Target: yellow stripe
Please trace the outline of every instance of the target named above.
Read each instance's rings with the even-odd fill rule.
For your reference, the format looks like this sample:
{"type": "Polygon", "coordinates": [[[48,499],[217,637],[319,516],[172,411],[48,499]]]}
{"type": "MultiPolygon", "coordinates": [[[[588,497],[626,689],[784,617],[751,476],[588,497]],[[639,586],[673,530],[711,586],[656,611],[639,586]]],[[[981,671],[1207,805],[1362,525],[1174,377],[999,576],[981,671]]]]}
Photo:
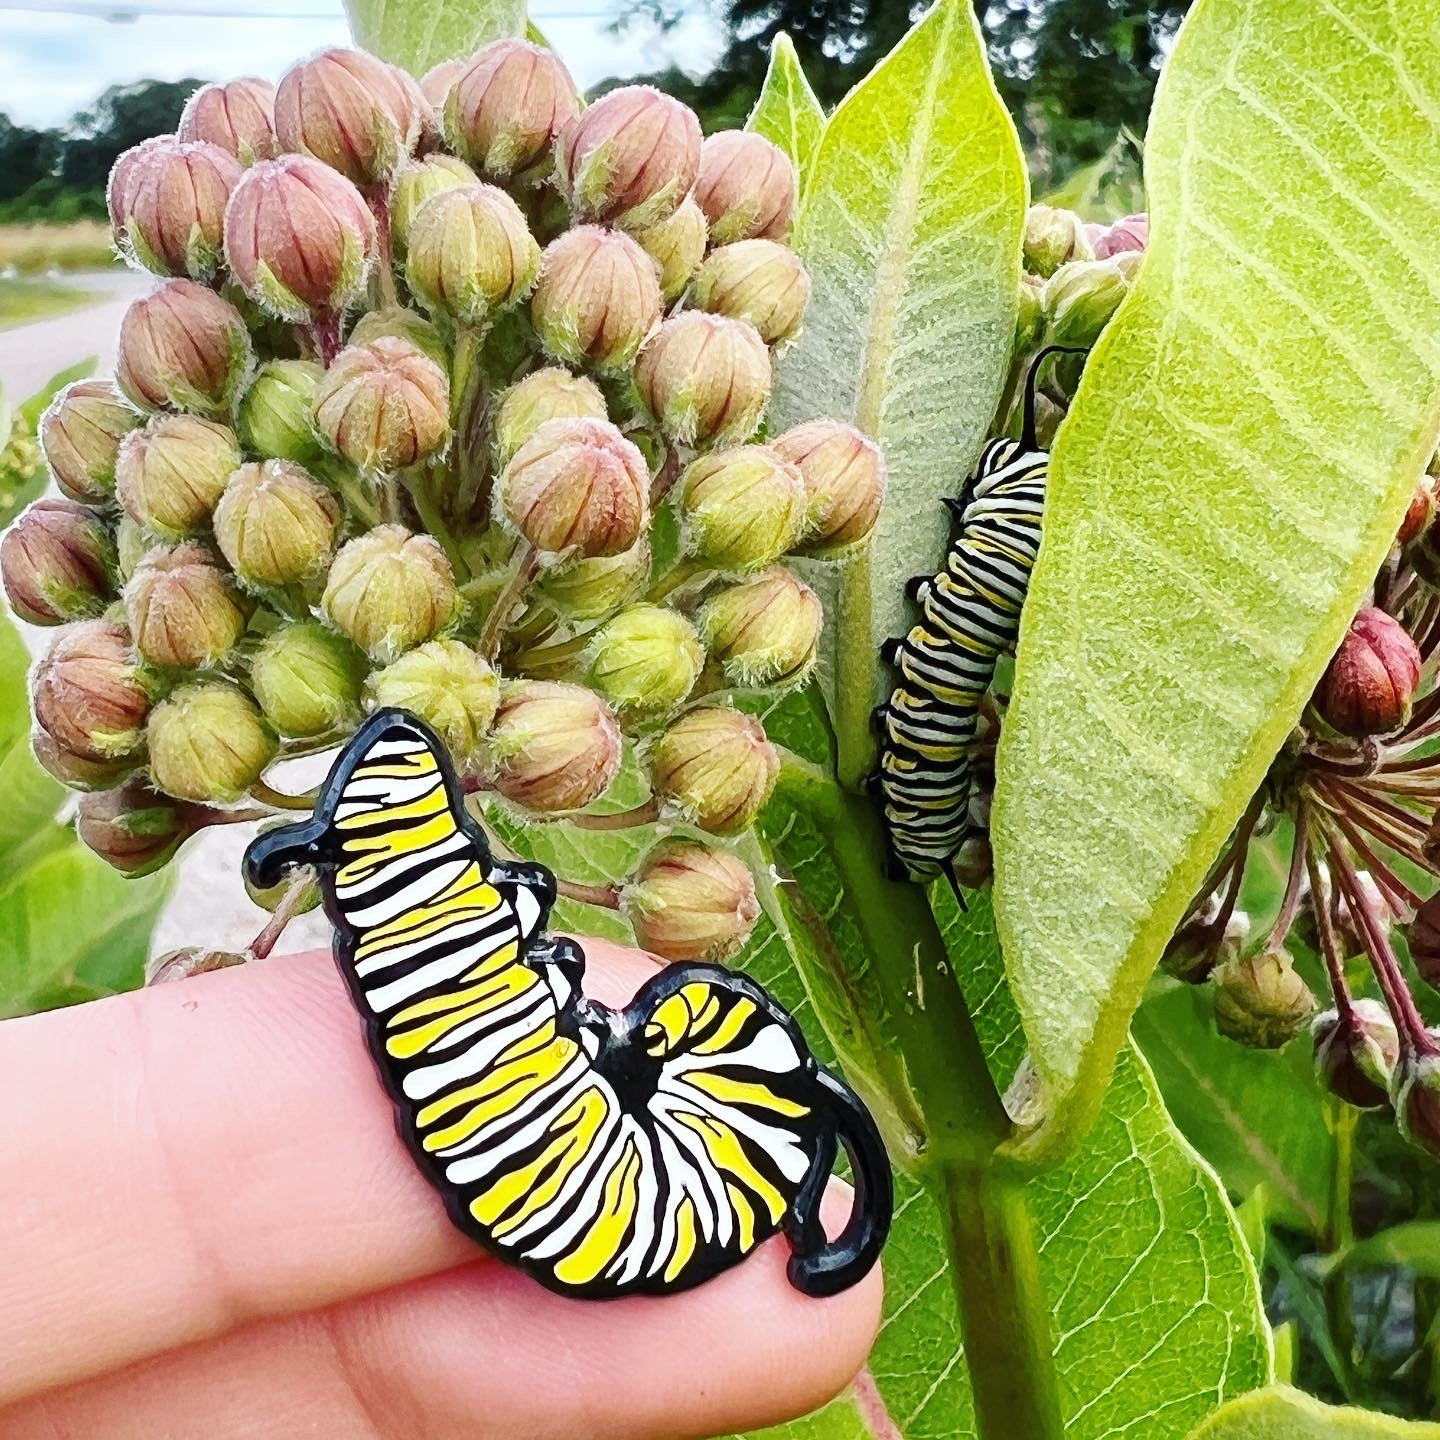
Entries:
{"type": "Polygon", "coordinates": [[[711,1055],[725,1050],[732,1044],[748,1020],[755,1012],[754,1002],[742,996],[732,1004],[730,1011],[711,1034],[692,1048],[692,1053],[699,1055],[711,1055]]]}
{"type": "Polygon", "coordinates": [[[809,1108],[779,1095],[763,1084],[738,1080],[723,1074],[707,1071],[687,1071],[685,1078],[690,1085],[722,1103],[762,1107],[788,1118],[797,1118],[810,1113],[809,1108]]]}
{"type": "Polygon", "coordinates": [[[554,1275],[565,1284],[584,1284],[598,1276],[615,1256],[625,1237],[637,1204],[640,1161],[633,1140],[627,1140],[621,1157],[607,1180],[600,1212],[577,1248],[563,1258],[554,1266],[554,1275]]]}
{"type": "Polygon", "coordinates": [[[519,1208],[507,1214],[509,1206],[503,1206],[499,1212],[507,1217],[494,1228],[496,1239],[502,1239],[554,1200],[578,1165],[582,1164],[600,1132],[609,1113],[609,1105],[598,1088],[591,1087],[555,1123],[556,1131],[562,1130],[563,1147],[552,1144],[536,1162],[521,1172],[522,1183],[517,1196],[510,1199],[512,1205],[517,1197],[521,1202],[519,1208]],[[553,1171],[545,1177],[545,1169],[553,1162],[553,1171]]]}
{"type": "Polygon", "coordinates": [[[785,1201],[777,1189],[755,1168],[733,1130],[712,1118],[678,1114],[674,1118],[693,1130],[700,1138],[713,1162],[719,1168],[732,1174],[750,1189],[759,1194],[776,1223],[784,1213],[785,1201]]]}
{"type": "Polygon", "coordinates": [[[677,1212],[677,1232],[670,1259],[663,1273],[663,1279],[669,1283],[681,1274],[695,1252],[697,1231],[695,1207],[690,1197],[686,1196],[677,1212]]]}

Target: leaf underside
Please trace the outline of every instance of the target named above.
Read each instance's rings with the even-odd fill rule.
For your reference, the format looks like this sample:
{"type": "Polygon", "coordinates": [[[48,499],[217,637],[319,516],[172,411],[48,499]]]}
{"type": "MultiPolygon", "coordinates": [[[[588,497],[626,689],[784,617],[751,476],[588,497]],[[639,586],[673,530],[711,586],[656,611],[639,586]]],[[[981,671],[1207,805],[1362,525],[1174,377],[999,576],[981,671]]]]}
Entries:
{"type": "Polygon", "coordinates": [[[807,184],[812,173],[812,162],[826,125],[825,112],[804,74],[793,44],[782,31],[773,41],[766,76],[754,108],[747,121],[746,128],[770,140],[788,155],[796,167],[802,186],[807,184]]]}
{"type": "Polygon", "coordinates": [[[1288,1387],[1277,1386],[1232,1400],[1193,1432],[1190,1440],[1440,1440],[1440,1424],[1405,1421],[1361,1409],[1331,1407],[1288,1387]]]}
{"type": "Polygon", "coordinates": [[[466,56],[493,40],[526,34],[526,0],[427,0],[424,5],[405,0],[344,0],[350,31],[358,44],[383,59],[419,76],[443,60],[466,56]]]}

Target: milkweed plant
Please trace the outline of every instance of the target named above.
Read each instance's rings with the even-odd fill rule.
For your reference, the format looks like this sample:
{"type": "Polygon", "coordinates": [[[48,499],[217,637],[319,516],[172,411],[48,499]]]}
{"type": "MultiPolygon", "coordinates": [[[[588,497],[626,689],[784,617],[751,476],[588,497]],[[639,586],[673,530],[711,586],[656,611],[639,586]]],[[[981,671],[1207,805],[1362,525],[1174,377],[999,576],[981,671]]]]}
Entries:
{"type": "MultiPolygon", "coordinates": [[[[1018,132],[999,102],[970,5],[941,0],[829,116],[782,35],[747,128],[706,134],[687,106],[645,84],[590,97],[512,4],[449,0],[421,19],[351,0],[357,44],[195,92],[177,128],[120,156],[107,193],[117,252],[155,282],[124,314],[114,375],[63,388],[34,427],[55,490],[18,515],[0,543],[4,588],[16,616],[53,632],[30,684],[35,759],[77,796],[78,836],[124,876],[155,874],[209,826],[270,824],[313,803],[286,761],[336,749],[375,706],[403,706],[443,738],[497,852],[542,858],[556,871],[570,929],[631,939],[663,959],[727,960],[771,985],[880,1117],[901,1188],[882,1331],[856,1387],[791,1435],[1051,1437],[1400,1434],[1325,1408],[1277,1379],[1384,1408],[1440,1392],[1438,1246],[1411,1260],[1411,1351],[1388,1359],[1363,1334],[1349,1251],[1388,1224],[1429,1222],[1440,1146],[1440,688],[1440,547],[1434,456],[1440,419],[1440,19],[1420,0],[1373,10],[1338,0],[1313,25],[1276,0],[1198,0],[1167,60],[1145,149],[1149,212],[1098,220],[1095,195],[1031,197],[1018,132]],[[876,707],[897,683],[880,643],[917,623],[905,582],[938,572],[984,442],[1023,433],[1050,459],[1039,554],[1013,645],[978,708],[949,880],[899,879],[874,787],[876,707]],[[1359,1153],[1403,1154],[1416,1181],[1367,1217],[1352,1193],[1359,1153]],[[1313,1212],[1318,1263],[1279,1238],[1313,1212]],[[1206,1096],[1232,1130],[1207,1134],[1206,1096]]],[[[319,893],[308,871],[255,899],[257,939],[244,953],[195,942],[151,962],[151,984],[264,957],[319,893]]]]}

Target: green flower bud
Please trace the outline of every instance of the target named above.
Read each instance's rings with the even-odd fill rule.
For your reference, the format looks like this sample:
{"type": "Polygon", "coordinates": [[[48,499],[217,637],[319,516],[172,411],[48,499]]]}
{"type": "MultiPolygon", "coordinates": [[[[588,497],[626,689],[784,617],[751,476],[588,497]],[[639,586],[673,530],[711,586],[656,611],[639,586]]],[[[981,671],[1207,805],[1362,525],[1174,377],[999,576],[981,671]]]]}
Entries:
{"type": "Polygon", "coordinates": [[[473,649],[453,639],[436,639],[419,646],[370,676],[365,691],[371,707],[398,707],[418,716],[437,733],[462,771],[472,770],[479,760],[482,744],[499,704],[500,682],[493,668],[473,649]]]}
{"type": "Polygon", "coordinates": [[[69,499],[51,498],[36,501],[16,519],[0,540],[0,576],[12,608],[20,618],[38,625],[50,625],[100,614],[114,596],[115,550],[105,527],[93,512],[69,499]]]}
{"type": "Polygon", "coordinates": [[[1403,1056],[1396,1068],[1392,1083],[1391,1097],[1400,1132],[1407,1141],[1433,1156],[1440,1155],[1440,1053],[1431,1034],[1425,1046],[1416,1053],[1403,1056]]]}
{"type": "Polygon", "coordinates": [[[499,479],[500,500],[511,523],[538,550],[556,555],[573,550],[584,556],[618,555],[634,547],[649,521],[649,472],[640,450],[605,419],[547,420],[515,454],[499,479]]]}
{"type": "Polygon", "coordinates": [[[492,431],[497,461],[503,467],[543,424],[551,420],[582,419],[607,420],[607,408],[600,390],[589,378],[575,375],[559,367],[546,367],[531,373],[504,391],[496,411],[492,431]]]}
{"type": "Polygon", "coordinates": [[[122,513],[116,526],[116,546],[118,575],[121,582],[128,582],[143,557],[161,543],[134,520],[130,515],[122,513]]]}
{"type": "Polygon", "coordinates": [[[1341,734],[1358,738],[1393,733],[1405,724],[1420,680],[1423,661],[1419,650],[1407,630],[1389,614],[1375,606],[1366,606],[1357,614],[1316,689],[1314,705],[1326,723],[1341,734]]]}
{"type": "Polygon", "coordinates": [[[120,783],[135,770],[142,758],[138,753],[105,760],[95,760],[79,754],[61,745],[43,729],[37,728],[31,736],[33,756],[51,776],[71,789],[84,792],[109,789],[120,783]]]}
{"type": "Polygon", "coordinates": [[[1016,326],[1013,352],[1018,355],[1028,352],[1040,344],[1045,329],[1045,316],[1043,300],[1045,284],[1039,277],[1026,272],[1022,275],[1019,287],[1016,326]]]}
{"type": "Polygon", "coordinates": [[[823,619],[822,605],[814,592],[783,566],[775,566],[713,595],[700,611],[700,628],[712,657],[720,665],[729,684],[740,686],[795,685],[807,678],[817,654],[823,619]]]}
{"type": "Polygon", "coordinates": [[[769,800],[779,772],[779,756],[759,721],[734,709],[704,706],[687,712],[674,722],[657,743],[653,758],[654,791],[673,806],[681,816],[711,833],[730,836],[749,828],[769,800]]]}
{"type": "Polygon", "coordinates": [[[714,133],[704,141],[695,198],[708,219],[711,244],[722,245],[753,238],[783,240],[789,228],[797,196],[797,178],[794,164],[776,145],[754,132],[727,130],[714,133]]]}
{"type": "Polygon", "coordinates": [[[115,381],[129,399],[145,410],[174,409],[215,418],[227,417],[248,371],[252,357],[250,335],[236,307],[208,288],[191,280],[175,279],[131,304],[121,321],[115,381]]]}
{"type": "Polygon", "coordinates": [[[312,463],[323,455],[324,448],[311,423],[314,401],[325,372],[321,365],[301,360],[272,360],[260,368],[238,406],[237,431],[246,448],[265,458],[285,459],[302,464],[312,463]]]}
{"type": "Polygon", "coordinates": [[[556,613],[570,620],[582,621],[603,619],[640,595],[648,581],[651,565],[651,553],[648,541],[643,537],[628,550],[614,556],[578,557],[546,570],[541,578],[537,592],[556,613]]]}
{"type": "Polygon", "coordinates": [[[702,310],[749,322],[769,345],[791,340],[798,334],[810,294],[811,280],[797,253],[776,241],[755,238],[714,249],[695,277],[694,303],[702,310]]]}
{"type": "Polygon", "coordinates": [[[770,442],[771,448],[799,470],[807,493],[807,523],[804,549],[807,553],[828,555],[866,537],[873,529],[879,517],[886,493],[886,468],[883,454],[877,445],[849,423],[833,420],[816,420],[799,424],[770,442]]]}
{"type": "Polygon", "coordinates": [[[641,603],[626,607],[604,624],[597,633],[591,653],[588,672],[589,681],[599,693],[620,710],[645,713],[670,711],[688,696],[700,674],[704,661],[704,651],[692,625],[676,611],[662,606],[641,603]]]}
{"type": "Polygon", "coordinates": [[[702,137],[698,117],[684,104],[648,86],[627,86],[612,90],[565,124],[555,146],[556,181],[573,214],[582,221],[601,222],[644,231],[671,216],[694,185],[700,168],[702,137]]]}
{"type": "Polygon", "coordinates": [[[406,341],[420,349],[448,374],[450,367],[450,354],[438,327],[418,312],[399,305],[364,312],[357,318],[346,343],[351,346],[367,346],[382,338],[391,338],[406,341]]]}
{"type": "Polygon", "coordinates": [[[277,629],[260,645],[251,663],[250,684],[266,722],[282,736],[306,739],[349,729],[359,718],[366,661],[350,641],[315,622],[306,622],[277,629]]]}
{"type": "Polygon", "coordinates": [[[154,873],[168,864],[185,841],[205,825],[209,817],[204,809],[163,796],[136,778],[114,789],[86,795],[79,803],[76,821],[77,836],[97,855],[128,878],[137,878],[154,873]]]}
{"type": "Polygon", "coordinates": [[[637,241],[655,263],[659,271],[662,297],[667,305],[683,293],[704,258],[708,235],[705,215],[693,198],[688,195],[669,218],[634,235],[637,241]]]}
{"type": "Polygon", "coordinates": [[[682,473],[679,484],[681,510],[696,553],[718,568],[742,571],[762,568],[790,550],[804,531],[809,500],[800,471],[770,446],[754,444],[714,452],[697,458],[682,473]]]}
{"type": "Polygon", "coordinates": [[[204,529],[230,477],[243,460],[235,435],[224,425],[191,416],[167,416],[154,419],[144,429],[132,433],[122,442],[117,467],[117,495],[127,514],[146,530],[163,539],[184,539],[204,529]]]}
{"type": "Polygon", "coordinates": [[[772,375],[770,355],[760,334],[749,323],[692,309],[666,320],[641,352],[636,368],[636,382],[646,407],[671,442],[698,447],[733,445],[750,437],[757,428],[770,394],[772,375]]]}
{"type": "Polygon", "coordinates": [[[224,84],[208,84],[195,91],[186,103],[177,128],[178,139],[182,141],[203,141],[220,146],[246,167],[260,160],[272,159],[280,152],[274,126],[275,87],[267,80],[255,77],[243,77],[224,84]]]}
{"type": "Polygon", "coordinates": [[[327,444],[360,470],[368,474],[389,474],[408,467],[442,450],[450,439],[449,384],[445,372],[418,347],[397,338],[381,338],[367,345],[346,347],[329,367],[316,395],[313,415],[316,428],[327,444]]]}
{"type": "Polygon", "coordinates": [[[621,901],[640,946],[666,960],[724,961],[740,951],[752,931],[760,910],[752,875],[741,859],[722,849],[684,840],[665,840],[647,854],[636,876],[624,888],[621,901]]]}
{"type": "Polygon", "coordinates": [[[1048,343],[1086,348],[1094,344],[1127,292],[1128,282],[1115,261],[1069,261],[1055,272],[1046,283],[1043,302],[1048,329],[1048,343]]]}
{"type": "Polygon", "coordinates": [[[137,265],[160,275],[184,276],[207,282],[221,269],[225,211],[230,196],[242,173],[240,162],[223,148],[202,142],[152,148],[137,167],[128,187],[124,228],[116,237],[124,253],[137,265]]]}
{"type": "Polygon", "coordinates": [[[408,650],[435,636],[454,616],[458,601],[450,566],[439,544],[431,537],[414,535],[400,525],[387,523],[346,543],[339,551],[328,575],[320,607],[332,623],[377,662],[390,663],[408,650]]]}
{"type": "Polygon", "coordinates": [[[518,177],[526,182],[542,179],[550,169],[552,145],[564,124],[580,111],[580,98],[568,70],[552,51],[524,40],[506,38],[487,45],[461,66],[441,99],[443,129],[447,143],[491,180],[504,183],[518,177]]]}
{"type": "Polygon", "coordinates": [[[1386,1105],[1393,1073],[1399,1058],[1400,1045],[1396,1028],[1383,1004],[1373,999],[1363,998],[1351,1001],[1345,1015],[1333,1008],[1319,1015],[1311,1026],[1317,1075],[1330,1092],[1348,1104],[1365,1110],[1386,1105]]]}
{"type": "Polygon", "coordinates": [[[236,952],[218,950],[207,947],[181,947],[155,957],[146,966],[146,986],[169,983],[247,963],[247,955],[236,952]]]}
{"type": "Polygon", "coordinates": [[[504,797],[534,813],[553,815],[582,809],[603,795],[618,771],[623,753],[621,733],[610,708],[593,691],[576,684],[529,680],[507,685],[491,731],[489,746],[495,787],[504,797]]]}
{"type": "Polygon", "coordinates": [[[1309,1022],[1318,1008],[1313,994],[1294,968],[1289,954],[1276,945],[1248,957],[1234,959],[1219,967],[1214,974],[1214,996],[1216,1028],[1224,1036],[1253,1049],[1274,1049],[1283,1046],[1309,1022]]]}
{"type": "Polygon", "coordinates": [[[34,673],[31,702],[37,723],[62,749],[87,760],[106,761],[131,754],[139,745],[151,699],[140,678],[129,634],[123,625],[96,618],[64,626],[34,673]]]}
{"type": "Polygon", "coordinates": [[[283,459],[247,463],[234,472],[214,511],[215,540],[233,570],[245,583],[258,586],[283,586],[312,579],[327,567],[338,538],[342,512],[334,496],[299,466],[283,459]]]}
{"type": "Polygon", "coordinates": [[[142,658],[162,668],[187,669],[212,666],[231,651],[247,627],[247,608],[226,572],[202,544],[189,542],[153,550],[140,563],[125,590],[125,610],[135,646],[142,658]]]}
{"type": "Polygon", "coordinates": [[[252,699],[236,685],[215,679],[178,686],[151,714],[147,728],[151,776],[156,787],[177,799],[233,805],[253,786],[277,754],[277,742],[252,699]]]}
{"type": "Polygon", "coordinates": [[[532,323],[546,352],[556,359],[578,366],[589,365],[606,374],[627,370],[661,317],[661,299],[656,267],[640,246],[626,235],[594,226],[581,226],[562,233],[543,253],[540,277],[530,303],[532,323]]]}
{"type": "Polygon", "coordinates": [[[425,202],[435,195],[461,186],[478,184],[479,177],[464,161],[447,154],[435,153],[420,160],[406,163],[396,178],[390,197],[389,212],[392,252],[398,264],[403,264],[407,253],[408,237],[416,213],[425,202]]]}
{"type": "Polygon", "coordinates": [[[484,324],[528,295],[536,283],[542,256],[518,205],[503,190],[479,182],[442,190],[421,204],[410,226],[405,274],[412,293],[433,314],[445,314],[470,325],[484,324]]]}
{"type": "Polygon", "coordinates": [[[59,488],[70,498],[86,504],[103,503],[114,489],[116,462],[122,438],[143,423],[143,417],[126,403],[107,380],[83,380],[72,383],[59,392],[40,420],[39,435],[44,457],[59,488]]]}
{"type": "Polygon", "coordinates": [[[1038,204],[1031,206],[1027,214],[1023,246],[1025,270],[1042,278],[1050,278],[1063,265],[1072,261],[1091,261],[1094,257],[1093,247],[1086,235],[1084,223],[1073,211],[1038,204]]]}

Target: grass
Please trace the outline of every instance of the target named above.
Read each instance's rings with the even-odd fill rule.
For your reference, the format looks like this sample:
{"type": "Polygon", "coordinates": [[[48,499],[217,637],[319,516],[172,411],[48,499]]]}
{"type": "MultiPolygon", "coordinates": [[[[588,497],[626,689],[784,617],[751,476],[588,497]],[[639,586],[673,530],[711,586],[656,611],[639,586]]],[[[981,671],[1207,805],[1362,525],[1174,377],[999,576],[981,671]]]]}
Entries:
{"type": "Polygon", "coordinates": [[[52,270],[68,271],[105,269],[115,261],[108,226],[98,221],[80,220],[58,225],[35,223],[0,223],[0,272],[13,270],[23,275],[40,275],[52,270]]]}
{"type": "Polygon", "coordinates": [[[62,313],[82,306],[94,298],[92,293],[71,285],[37,279],[0,279],[0,331],[45,316],[62,313]]]}

